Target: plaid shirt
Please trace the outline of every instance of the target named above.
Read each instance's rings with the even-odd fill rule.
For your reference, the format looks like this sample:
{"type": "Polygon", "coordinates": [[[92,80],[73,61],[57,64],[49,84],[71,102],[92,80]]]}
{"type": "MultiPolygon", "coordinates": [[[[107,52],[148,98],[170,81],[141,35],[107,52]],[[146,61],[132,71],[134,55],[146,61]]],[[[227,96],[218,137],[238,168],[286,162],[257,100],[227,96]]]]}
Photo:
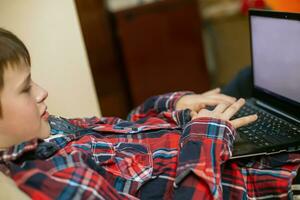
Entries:
{"type": "Polygon", "coordinates": [[[150,98],[142,105],[130,113],[127,121],[117,118],[101,118],[67,119],[51,116],[49,120],[51,128],[52,137],[46,141],[35,140],[18,145],[0,153],[0,170],[12,178],[18,186],[22,190],[34,199],[197,199],[285,199],[292,198],[291,183],[299,166],[300,153],[281,154],[270,156],[238,160],[229,160],[232,152],[232,146],[236,133],[232,126],[225,121],[209,118],[201,118],[190,121],[190,110],[175,111],[175,104],[180,97],[188,93],[178,92],[150,98]]]}

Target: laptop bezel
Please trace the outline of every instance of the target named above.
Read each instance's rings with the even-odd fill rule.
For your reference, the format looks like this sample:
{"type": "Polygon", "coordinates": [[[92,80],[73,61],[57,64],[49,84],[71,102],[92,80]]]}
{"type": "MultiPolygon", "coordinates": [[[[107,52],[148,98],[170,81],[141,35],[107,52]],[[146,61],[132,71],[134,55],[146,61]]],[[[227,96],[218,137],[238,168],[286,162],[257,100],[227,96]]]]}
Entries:
{"type": "Polygon", "coordinates": [[[263,101],[271,106],[275,107],[298,119],[300,119],[300,104],[295,101],[286,98],[271,92],[272,91],[267,91],[254,85],[254,72],[255,68],[253,58],[253,45],[251,17],[254,16],[259,16],[263,17],[276,18],[294,20],[300,21],[300,13],[291,13],[274,11],[264,10],[254,9],[250,9],[249,12],[249,19],[250,41],[250,48],[252,68],[252,87],[253,95],[255,98],[263,101]]]}

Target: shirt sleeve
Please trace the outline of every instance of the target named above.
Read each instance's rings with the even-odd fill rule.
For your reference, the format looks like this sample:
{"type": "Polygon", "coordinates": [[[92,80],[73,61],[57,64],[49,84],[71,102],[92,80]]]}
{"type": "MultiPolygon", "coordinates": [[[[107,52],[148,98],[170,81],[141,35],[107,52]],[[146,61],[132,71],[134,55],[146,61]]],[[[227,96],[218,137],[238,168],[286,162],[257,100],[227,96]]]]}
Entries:
{"type": "Polygon", "coordinates": [[[33,169],[18,173],[16,177],[12,177],[16,179],[15,180],[19,188],[25,192],[32,199],[42,199],[46,200],[57,199],[116,199],[120,200],[127,199],[132,199],[131,195],[125,194],[120,193],[115,189],[99,174],[93,170],[87,167],[78,166],[74,166],[60,170],[52,174],[47,172],[42,171],[38,169],[33,169]]]}
{"type": "Polygon", "coordinates": [[[186,125],[183,130],[180,141],[180,148],[176,178],[174,182],[174,195],[175,199],[222,199],[221,172],[221,164],[230,158],[232,154],[232,146],[235,136],[235,131],[229,122],[210,118],[200,118],[193,120],[186,125]]]}
{"type": "Polygon", "coordinates": [[[186,125],[187,123],[191,121],[191,115],[190,117],[191,110],[189,109],[185,109],[183,110],[165,111],[157,115],[157,117],[162,119],[166,122],[171,124],[175,124],[180,127],[182,127],[186,125]]]}
{"type": "Polygon", "coordinates": [[[179,92],[169,93],[166,94],[155,96],[149,98],[141,105],[131,111],[127,117],[127,120],[132,121],[136,121],[142,118],[149,117],[154,117],[161,113],[161,112],[168,111],[174,111],[177,102],[182,96],[190,94],[193,94],[193,92],[187,91],[183,91],[179,92]]]}

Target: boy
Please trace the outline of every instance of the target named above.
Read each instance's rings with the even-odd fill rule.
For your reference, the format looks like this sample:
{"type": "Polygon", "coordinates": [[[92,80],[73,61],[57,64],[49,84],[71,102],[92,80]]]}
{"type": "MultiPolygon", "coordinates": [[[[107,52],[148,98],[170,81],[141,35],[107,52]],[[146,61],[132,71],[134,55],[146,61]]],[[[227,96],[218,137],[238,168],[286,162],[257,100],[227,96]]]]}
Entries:
{"type": "Polygon", "coordinates": [[[231,155],[233,142],[235,137],[235,129],[257,120],[256,115],[230,120],[233,115],[242,107],[245,101],[220,94],[220,90],[216,89],[197,96],[189,92],[178,92],[149,98],[144,104],[133,110],[128,117],[128,121],[117,118],[102,118],[66,119],[47,115],[47,107],[44,102],[47,97],[47,92],[31,80],[30,73],[30,56],[24,44],[14,34],[0,28],[0,78],[1,100],[0,139],[0,170],[15,181],[18,187],[33,199],[196,199],[204,199],[281,198],[285,199],[291,196],[290,185],[298,167],[299,154],[281,154],[271,157],[234,161],[228,161],[231,155]],[[211,111],[205,109],[205,105],[216,105],[215,109],[211,111]]]}

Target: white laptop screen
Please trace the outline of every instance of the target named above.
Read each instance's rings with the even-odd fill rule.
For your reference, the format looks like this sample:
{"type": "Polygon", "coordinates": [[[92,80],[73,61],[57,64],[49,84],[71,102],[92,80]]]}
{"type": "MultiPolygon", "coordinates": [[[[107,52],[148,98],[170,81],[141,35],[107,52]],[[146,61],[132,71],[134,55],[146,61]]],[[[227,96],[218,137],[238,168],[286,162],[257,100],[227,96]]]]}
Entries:
{"type": "Polygon", "coordinates": [[[252,60],[254,73],[254,86],[263,90],[266,92],[271,92],[292,100],[300,104],[300,21],[289,19],[285,19],[257,16],[251,16],[252,51],[252,60]]]}

